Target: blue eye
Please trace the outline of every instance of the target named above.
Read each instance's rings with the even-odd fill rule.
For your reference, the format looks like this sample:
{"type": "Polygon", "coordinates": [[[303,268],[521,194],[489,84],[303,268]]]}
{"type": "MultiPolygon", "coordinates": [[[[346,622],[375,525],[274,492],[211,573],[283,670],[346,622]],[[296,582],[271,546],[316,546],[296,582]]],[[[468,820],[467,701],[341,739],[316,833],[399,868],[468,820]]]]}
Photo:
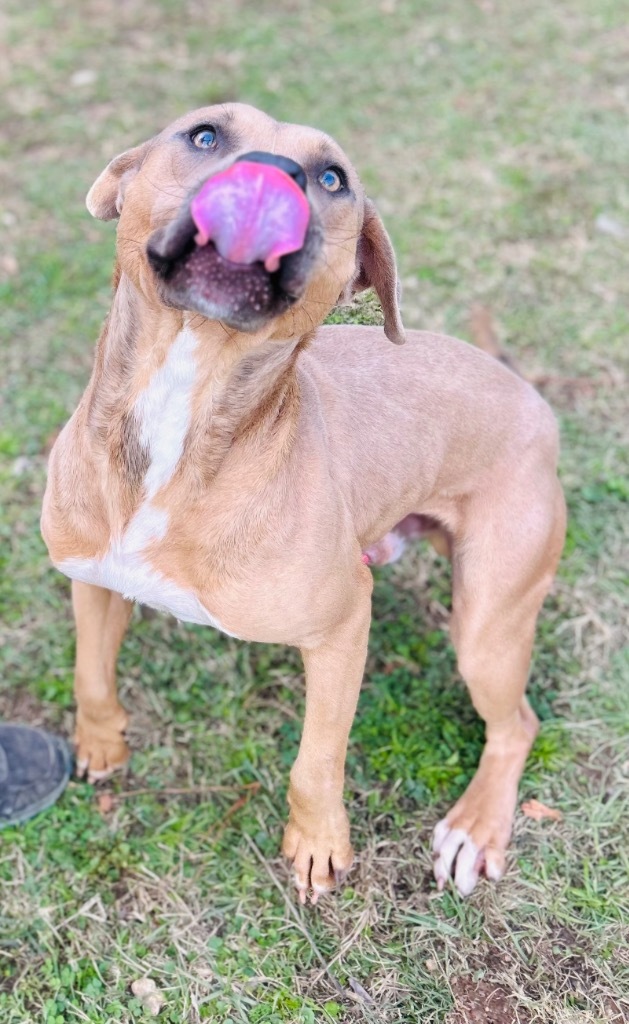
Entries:
{"type": "Polygon", "coordinates": [[[196,147],[202,149],[210,149],[215,147],[217,140],[216,132],[212,127],[208,126],[196,130],[191,136],[191,140],[196,147]]]}
{"type": "Polygon", "coordinates": [[[318,181],[322,186],[325,189],[330,192],[338,192],[345,186],[341,175],[335,168],[331,167],[323,171],[318,177],[318,181]]]}

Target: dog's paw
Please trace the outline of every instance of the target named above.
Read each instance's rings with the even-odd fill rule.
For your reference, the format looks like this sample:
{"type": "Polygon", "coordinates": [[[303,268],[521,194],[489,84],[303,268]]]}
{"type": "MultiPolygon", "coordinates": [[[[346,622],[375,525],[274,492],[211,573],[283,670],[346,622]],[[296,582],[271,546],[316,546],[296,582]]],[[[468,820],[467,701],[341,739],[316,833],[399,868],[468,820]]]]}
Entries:
{"type": "Polygon", "coordinates": [[[464,814],[456,814],[456,808],[434,828],[432,847],[434,864],[433,870],[438,890],[442,891],[449,879],[453,880],[458,893],[464,897],[470,895],[482,875],[492,881],[499,881],[504,874],[506,863],[506,854],[511,828],[510,819],[506,828],[504,822],[498,823],[481,817],[474,820],[466,820],[464,814]]]}
{"type": "Polygon", "coordinates": [[[307,835],[291,820],[286,827],[282,848],[284,855],[292,862],[294,873],[294,882],[298,892],[300,901],[303,905],[309,900],[314,906],[321,895],[332,890],[342,883],[353,864],[354,856],[349,839],[349,830],[343,830],[341,834],[322,831],[312,836],[307,835]]]}
{"type": "Polygon", "coordinates": [[[86,778],[91,784],[103,780],[124,767],[129,760],[130,752],[124,736],[124,731],[127,724],[127,716],[123,714],[116,722],[107,725],[101,722],[94,724],[78,718],[75,735],[76,755],[76,775],[80,778],[86,778]]]}

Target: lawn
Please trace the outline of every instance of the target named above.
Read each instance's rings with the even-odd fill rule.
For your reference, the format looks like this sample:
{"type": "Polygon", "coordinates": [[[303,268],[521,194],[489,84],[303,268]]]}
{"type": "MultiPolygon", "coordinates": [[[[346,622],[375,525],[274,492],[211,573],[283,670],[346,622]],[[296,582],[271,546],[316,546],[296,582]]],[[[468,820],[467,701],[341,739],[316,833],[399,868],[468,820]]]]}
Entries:
{"type": "MultiPolygon", "coordinates": [[[[73,639],[68,582],[50,567],[38,528],[47,452],[87,381],[96,336],[108,302],[115,229],[88,218],[83,195],[106,161],[189,108],[229,98],[247,100],[286,120],[315,124],[336,136],[358,167],[392,234],[400,259],[406,323],[472,338],[471,311],[481,305],[510,356],[551,402],[563,427],[562,477],[571,514],[565,556],[540,622],[530,693],[543,725],[523,779],[522,792],[562,811],[560,824],[517,817],[509,872],[498,888],[483,883],[468,901],[436,890],[430,871],[431,828],[472,776],[483,734],[456,670],[448,638],[448,564],[422,546],[395,566],[377,571],[369,663],[349,752],[346,791],[359,863],[341,892],[306,910],[297,904],[279,851],[289,767],[297,751],[303,707],[301,666],[293,650],[251,645],[137,610],[121,659],[121,695],[132,714],[130,772],[99,789],[75,781],[52,811],[0,835],[0,1018],[4,1024],[105,1024],[153,1019],[131,983],[149,976],[165,999],[158,1019],[169,1022],[500,1024],[541,1021],[574,1024],[629,1021],[629,659],[626,648],[628,523],[627,440],[629,26],[612,0],[532,1],[525,8],[492,0],[226,1],[5,0],[0,18],[8,59],[0,69],[0,296],[2,301],[0,463],[0,717],[36,722],[71,736],[73,639]]],[[[373,302],[342,315],[372,320],[373,302]]]]}

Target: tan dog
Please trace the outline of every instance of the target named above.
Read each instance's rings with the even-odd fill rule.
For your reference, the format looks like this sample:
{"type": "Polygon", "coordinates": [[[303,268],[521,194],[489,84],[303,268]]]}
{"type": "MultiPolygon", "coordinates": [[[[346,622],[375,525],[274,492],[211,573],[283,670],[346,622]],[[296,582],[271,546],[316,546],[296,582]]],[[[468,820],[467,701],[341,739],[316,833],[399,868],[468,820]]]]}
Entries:
{"type": "Polygon", "coordinates": [[[372,577],[367,564],[397,556],[405,538],[439,528],[453,561],[452,641],[475,707],[486,723],[486,746],[474,781],[434,832],[435,876],[440,889],[451,875],[461,893],[470,893],[481,873],[494,880],[503,874],[520,778],[538,723],[524,696],[537,614],[553,578],[564,537],[564,500],[556,477],[557,431],[552,413],[534,390],[493,358],[455,339],[404,330],[398,313],[395,259],[388,237],[351,164],[333,139],[313,129],[280,123],[245,105],[204,108],[180,119],[156,137],[112,160],[93,186],[86,201],[91,214],[104,220],[120,216],[114,301],[101,336],[91,383],[53,449],[41,527],[54,564],[72,578],[77,637],[76,681],[78,762],[96,780],[127,761],[126,714],[117,700],[115,678],[116,657],[135,599],[166,610],[183,620],[208,624],[243,639],[296,645],[302,651],[306,673],[306,715],[299,753],[291,774],[284,852],[292,860],[301,901],[327,890],[349,870],[353,857],[343,796],[346,747],[363,674],[370,622],[372,577]],[[374,285],[384,309],[385,328],[318,326],[340,297],[374,285]]]}

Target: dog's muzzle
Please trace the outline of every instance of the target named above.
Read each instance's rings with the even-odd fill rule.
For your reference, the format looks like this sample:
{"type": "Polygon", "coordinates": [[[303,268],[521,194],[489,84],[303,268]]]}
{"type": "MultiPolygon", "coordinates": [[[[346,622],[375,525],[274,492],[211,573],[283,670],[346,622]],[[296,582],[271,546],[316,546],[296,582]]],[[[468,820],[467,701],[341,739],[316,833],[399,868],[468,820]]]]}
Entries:
{"type": "Polygon", "coordinates": [[[206,180],[187,203],[175,220],[152,235],[147,246],[147,257],[159,279],[162,296],[168,304],[220,320],[237,329],[252,331],[284,312],[304,293],[312,266],[320,247],[321,233],[315,223],[306,194],[306,175],[297,163],[285,157],[256,152],[243,155],[229,167],[206,180]]]}

